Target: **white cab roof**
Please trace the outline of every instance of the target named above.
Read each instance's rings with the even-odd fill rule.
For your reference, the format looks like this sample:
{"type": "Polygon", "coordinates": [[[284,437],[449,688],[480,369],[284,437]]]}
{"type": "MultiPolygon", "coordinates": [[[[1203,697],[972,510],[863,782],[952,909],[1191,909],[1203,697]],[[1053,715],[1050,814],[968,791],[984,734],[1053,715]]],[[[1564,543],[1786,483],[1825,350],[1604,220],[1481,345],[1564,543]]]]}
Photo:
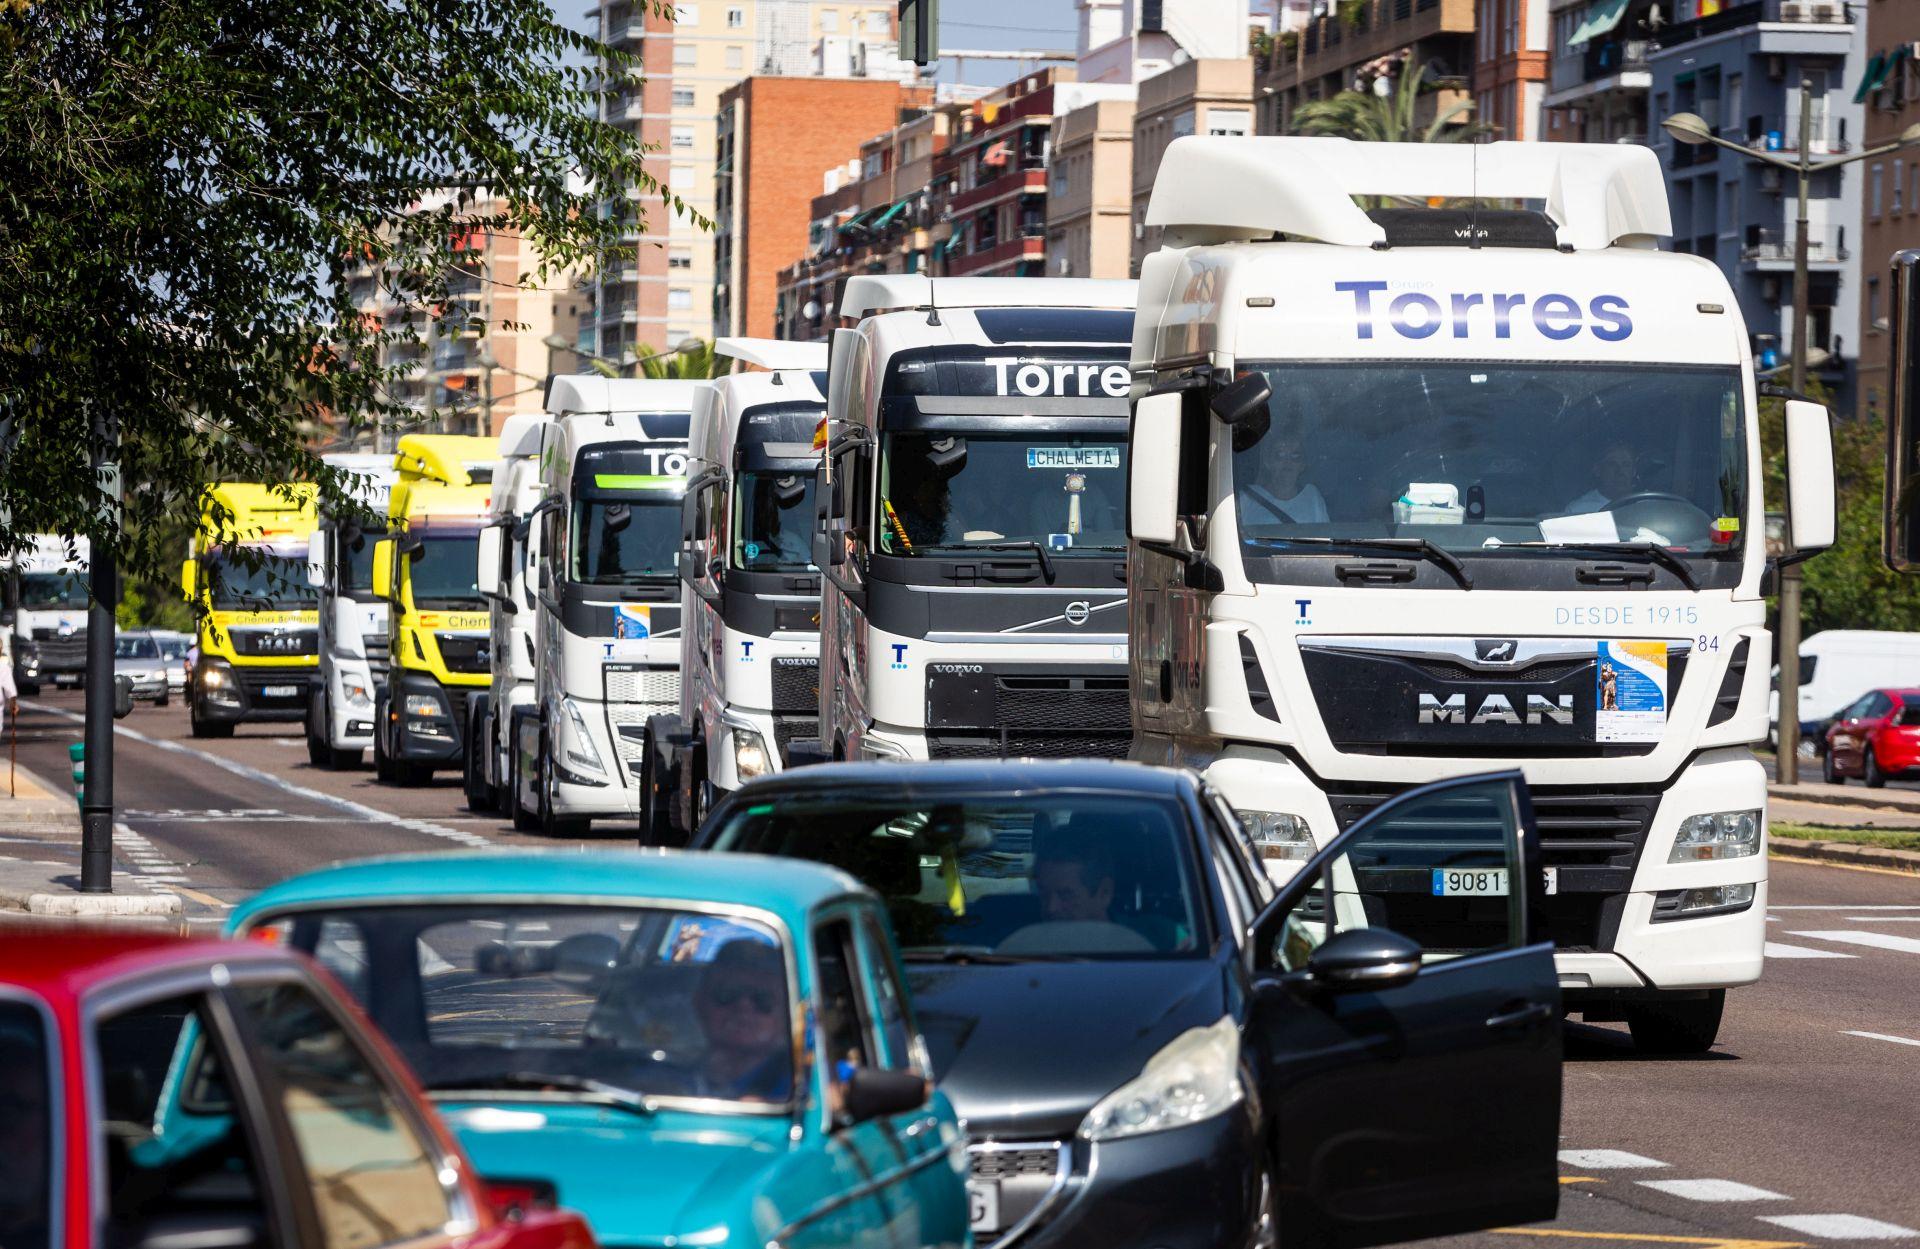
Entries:
{"type": "Polygon", "coordinates": [[[704,383],[693,380],[671,380],[608,378],[593,374],[557,375],[551,381],[546,400],[546,412],[558,416],[576,413],[642,412],[689,412],[693,406],[695,391],[704,383]]]}
{"type": "Polygon", "coordinates": [[[858,275],[847,280],[838,312],[842,318],[857,319],[889,311],[931,308],[1052,307],[1132,309],[1135,305],[1137,283],[1132,280],[1049,278],[932,278],[919,274],[858,275]]]}
{"type": "Polygon", "coordinates": [[[741,419],[749,409],[772,404],[793,405],[816,404],[824,417],[826,399],[815,379],[824,380],[824,373],[805,369],[734,374],[711,381],[695,408],[691,424],[690,448],[695,458],[714,465],[730,465],[741,419]]]}
{"type": "Polygon", "coordinates": [[[801,342],[786,340],[742,337],[723,337],[715,339],[714,354],[728,357],[769,370],[824,370],[827,365],[827,344],[823,342],[801,342]]]}
{"type": "Polygon", "coordinates": [[[503,424],[499,440],[501,459],[508,459],[537,456],[540,451],[543,427],[551,421],[550,414],[543,412],[517,414],[508,418],[503,424]]]}
{"type": "Polygon", "coordinates": [[[1342,138],[1186,136],[1167,146],[1155,179],[1145,224],[1166,228],[1166,246],[1285,236],[1359,248],[1385,242],[1385,231],[1356,204],[1355,196],[1536,201],[1557,226],[1560,244],[1582,251],[1621,245],[1646,246],[1673,233],[1665,183],[1654,150],[1638,145],[1501,142],[1485,144],[1365,144],[1342,138]]]}

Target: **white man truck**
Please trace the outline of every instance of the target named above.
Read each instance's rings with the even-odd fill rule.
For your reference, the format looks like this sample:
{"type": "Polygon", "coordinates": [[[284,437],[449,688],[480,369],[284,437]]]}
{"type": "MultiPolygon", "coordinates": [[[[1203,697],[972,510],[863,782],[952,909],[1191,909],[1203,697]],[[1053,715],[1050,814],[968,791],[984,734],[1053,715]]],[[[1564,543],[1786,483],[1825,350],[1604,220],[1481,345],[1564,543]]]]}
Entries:
{"type": "MultiPolygon", "coordinates": [[[[1626,1020],[1643,1050],[1700,1051],[1713,1043],[1726,992],[1761,975],[1766,901],[1766,774],[1749,749],[1767,732],[1766,560],[1757,395],[1748,336],[1729,286],[1711,261],[1657,250],[1671,226],[1661,172],[1650,149],[1545,144],[1379,145],[1300,138],[1180,138],[1165,153],[1146,218],[1165,238],[1143,268],[1136,334],[1129,554],[1135,758],[1203,768],[1282,869],[1412,784],[1507,766],[1525,771],[1546,866],[1544,923],[1556,943],[1565,1007],[1592,1020],[1626,1020]]],[[[1473,949],[1512,882],[1437,873],[1403,881],[1381,921],[1435,948],[1473,949]]],[[[1794,546],[1804,555],[1831,543],[1834,516],[1828,416],[1817,404],[1787,404],[1794,546]]]]}
{"type": "Polygon", "coordinates": [[[514,801],[512,734],[515,719],[535,715],[535,607],[531,577],[538,548],[530,516],[543,494],[539,452],[548,416],[544,412],[513,415],[502,426],[499,458],[493,469],[491,503],[478,545],[478,588],[491,604],[489,656],[492,674],[488,690],[469,699],[464,784],[469,809],[479,813],[505,812],[523,832],[534,828],[535,813],[514,801]]]}
{"type": "Polygon", "coordinates": [[[849,279],[831,346],[828,405],[832,436],[823,470],[817,560],[822,572],[819,750],[829,757],[892,759],[1124,756],[1130,739],[1126,658],[1125,498],[1128,369],[1135,283],[1078,279],[945,279],[893,274],[849,279]]]}
{"type": "Polygon", "coordinates": [[[696,394],[690,429],[690,472],[683,509],[679,572],[682,615],[679,712],[650,719],[641,785],[640,838],[643,844],[684,844],[716,800],[748,780],[784,769],[793,740],[817,740],[819,576],[812,564],[815,480],[821,457],[813,442],[824,415],[826,348],[821,344],[722,338],[715,351],[768,371],[736,373],[716,379],[696,394]]]}
{"type": "Polygon", "coordinates": [[[15,684],[23,695],[37,695],[44,681],[59,685],[81,685],[86,670],[86,632],[90,598],[88,583],[91,547],[87,538],[37,534],[4,570],[4,605],[9,614],[15,684]]]}
{"type": "Polygon", "coordinates": [[[357,767],[373,742],[374,704],[387,662],[388,607],[386,601],[374,595],[371,576],[374,546],[385,535],[390,492],[396,476],[391,456],[372,453],[340,453],[322,457],[326,464],[352,476],[357,510],[338,516],[323,513],[307,547],[307,581],[319,594],[319,663],[314,675],[305,729],[309,760],[316,768],[333,769],[357,767]]]}
{"type": "Polygon", "coordinates": [[[681,512],[687,476],[687,437],[697,382],[572,375],[550,379],[541,460],[544,496],[533,511],[538,527],[535,716],[522,718],[514,744],[518,798],[548,835],[576,835],[593,819],[636,820],[647,720],[678,707],[681,611],[677,576],[681,512]]]}

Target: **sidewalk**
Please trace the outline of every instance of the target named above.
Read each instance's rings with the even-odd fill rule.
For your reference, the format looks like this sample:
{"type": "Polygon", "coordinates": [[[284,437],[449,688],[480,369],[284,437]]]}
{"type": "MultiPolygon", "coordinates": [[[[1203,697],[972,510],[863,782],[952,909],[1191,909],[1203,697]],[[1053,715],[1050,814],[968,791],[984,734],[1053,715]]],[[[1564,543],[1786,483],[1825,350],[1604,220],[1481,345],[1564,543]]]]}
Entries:
{"type": "Polygon", "coordinates": [[[5,776],[0,773],[0,921],[27,920],[61,923],[132,923],[184,931],[181,900],[177,895],[131,891],[106,894],[79,893],[79,854],[81,823],[78,805],[68,791],[58,790],[31,772],[16,767],[10,794],[5,776]]]}
{"type": "MultiPolygon", "coordinates": [[[[1920,792],[1890,788],[1870,790],[1860,786],[1838,786],[1815,781],[1788,785],[1776,783],[1769,784],[1770,817],[1774,822],[1837,828],[1920,832],[1920,792]]],[[[1920,851],[1867,845],[1837,840],[1812,840],[1775,836],[1768,842],[1773,856],[1920,874],[1920,851]]]]}

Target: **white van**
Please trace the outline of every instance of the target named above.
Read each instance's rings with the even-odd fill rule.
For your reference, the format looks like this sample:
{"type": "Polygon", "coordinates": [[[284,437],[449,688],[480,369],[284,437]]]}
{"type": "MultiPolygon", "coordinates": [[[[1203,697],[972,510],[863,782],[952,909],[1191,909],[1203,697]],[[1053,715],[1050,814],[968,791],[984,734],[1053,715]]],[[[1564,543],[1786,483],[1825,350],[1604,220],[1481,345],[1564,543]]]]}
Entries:
{"type": "MultiPolygon", "coordinates": [[[[1821,738],[1828,721],[1842,708],[1875,687],[1920,685],[1920,633],[1873,630],[1827,630],[1805,638],[1800,647],[1799,719],[1802,737],[1822,749],[1821,738]]],[[[1779,669],[1773,668],[1769,718],[1777,734],[1779,669]]]]}

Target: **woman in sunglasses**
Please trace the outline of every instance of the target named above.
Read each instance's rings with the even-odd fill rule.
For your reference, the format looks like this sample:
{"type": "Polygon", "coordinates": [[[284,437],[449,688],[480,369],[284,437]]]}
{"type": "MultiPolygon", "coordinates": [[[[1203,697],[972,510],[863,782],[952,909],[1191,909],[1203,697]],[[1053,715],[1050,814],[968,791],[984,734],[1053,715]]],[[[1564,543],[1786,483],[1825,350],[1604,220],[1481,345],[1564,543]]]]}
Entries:
{"type": "Polygon", "coordinates": [[[707,1056],[695,1074],[694,1095],[753,1101],[784,1102],[790,1095],[792,1076],[791,1037],[784,965],[777,949],[754,939],[736,938],[720,948],[705,969],[694,1000],[696,1014],[708,1043],[707,1056]]]}

